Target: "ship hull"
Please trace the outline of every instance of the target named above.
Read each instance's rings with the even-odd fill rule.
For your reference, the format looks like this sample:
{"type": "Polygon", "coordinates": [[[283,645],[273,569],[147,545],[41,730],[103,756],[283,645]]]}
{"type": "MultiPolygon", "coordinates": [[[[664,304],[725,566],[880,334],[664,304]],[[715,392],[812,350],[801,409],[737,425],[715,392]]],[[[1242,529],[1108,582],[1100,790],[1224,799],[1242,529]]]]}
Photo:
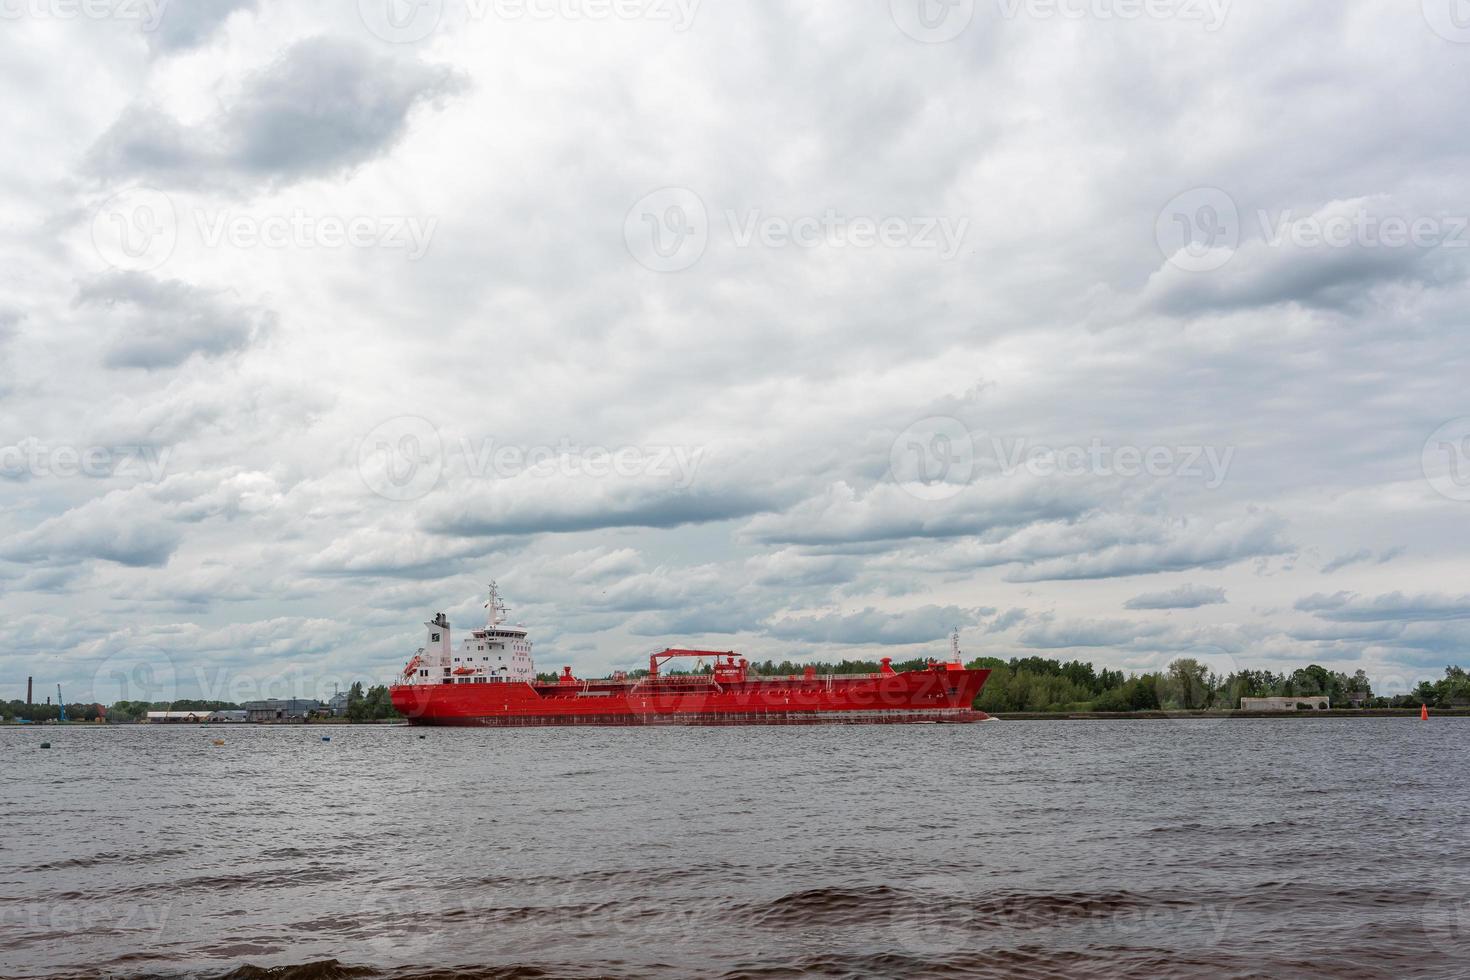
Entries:
{"type": "Polygon", "coordinates": [[[719,726],[748,725],[967,723],[984,720],[989,716],[971,707],[990,672],[942,667],[887,675],[821,678],[758,679],[723,685],[700,678],[661,678],[636,683],[616,682],[456,684],[412,684],[391,688],[393,705],[414,725],[500,727],[683,725],[719,726]]]}

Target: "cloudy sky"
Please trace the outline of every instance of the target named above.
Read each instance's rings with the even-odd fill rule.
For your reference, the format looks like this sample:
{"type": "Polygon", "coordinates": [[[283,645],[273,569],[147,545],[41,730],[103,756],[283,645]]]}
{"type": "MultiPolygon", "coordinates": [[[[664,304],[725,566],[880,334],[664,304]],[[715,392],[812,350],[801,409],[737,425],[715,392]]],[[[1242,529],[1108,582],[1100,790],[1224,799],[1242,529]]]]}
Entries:
{"type": "Polygon", "coordinates": [[[480,621],[483,584],[495,577],[535,639],[538,666],[596,674],[673,643],[739,650],[757,659],[939,654],[958,625],[967,655],[1076,657],[1141,670],[1189,653],[1223,669],[1323,663],[1398,691],[1464,657],[1470,638],[1470,418],[1467,310],[1470,18],[1450,0],[1350,0],[1303,9],[1262,0],[881,0],[819,5],[681,0],[0,1],[0,674],[5,698],[63,683],[69,697],[286,695],[387,676],[419,645],[422,621],[439,609],[465,627],[480,621]]]}

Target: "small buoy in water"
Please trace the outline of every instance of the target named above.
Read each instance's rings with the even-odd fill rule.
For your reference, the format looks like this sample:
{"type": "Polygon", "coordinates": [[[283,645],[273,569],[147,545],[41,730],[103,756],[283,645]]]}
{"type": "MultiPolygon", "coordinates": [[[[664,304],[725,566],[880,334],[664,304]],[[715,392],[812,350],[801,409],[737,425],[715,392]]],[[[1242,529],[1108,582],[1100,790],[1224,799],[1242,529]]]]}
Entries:
{"type": "Polygon", "coordinates": [[[427,737],[424,735],[419,733],[418,738],[420,739],[424,739],[427,737]]]}
{"type": "Polygon", "coordinates": [[[211,743],[215,746],[223,746],[225,743],[223,739],[214,739],[211,743]]]}
{"type": "Polygon", "coordinates": [[[330,736],[322,736],[321,739],[322,742],[330,742],[330,736]]]}
{"type": "Polygon", "coordinates": [[[40,748],[45,749],[51,749],[51,742],[43,742],[40,744],[40,748]]]}
{"type": "Polygon", "coordinates": [[[1429,716],[1427,704],[1421,704],[1421,720],[1428,720],[1429,716]]]}

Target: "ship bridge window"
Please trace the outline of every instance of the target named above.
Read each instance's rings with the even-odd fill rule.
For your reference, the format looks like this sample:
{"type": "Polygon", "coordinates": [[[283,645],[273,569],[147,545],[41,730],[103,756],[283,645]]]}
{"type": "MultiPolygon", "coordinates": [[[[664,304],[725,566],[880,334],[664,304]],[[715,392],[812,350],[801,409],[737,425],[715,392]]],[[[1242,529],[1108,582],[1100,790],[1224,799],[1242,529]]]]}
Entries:
{"type": "Polygon", "coordinates": [[[439,642],[441,638],[441,634],[437,632],[431,633],[430,638],[431,642],[439,642]]]}

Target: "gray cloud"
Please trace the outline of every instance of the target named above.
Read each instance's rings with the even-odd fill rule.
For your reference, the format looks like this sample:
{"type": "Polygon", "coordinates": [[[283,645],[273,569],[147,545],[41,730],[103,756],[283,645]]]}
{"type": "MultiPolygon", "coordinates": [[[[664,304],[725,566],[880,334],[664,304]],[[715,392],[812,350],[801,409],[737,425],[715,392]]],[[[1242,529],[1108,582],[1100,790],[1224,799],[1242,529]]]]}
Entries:
{"type": "Polygon", "coordinates": [[[1297,610],[1313,613],[1320,618],[1334,622],[1361,623],[1408,621],[1425,622],[1470,619],[1470,595],[1453,595],[1442,593],[1407,594],[1398,591],[1369,598],[1346,592],[1340,592],[1330,596],[1318,593],[1303,598],[1294,605],[1297,610]]]}
{"type": "Polygon", "coordinates": [[[963,609],[959,607],[928,605],[917,609],[894,613],[886,612],[870,607],[855,613],[835,613],[813,616],[800,616],[771,620],[764,624],[764,630],[772,636],[812,643],[829,643],[895,645],[923,643],[941,644],[951,629],[975,624],[982,617],[995,612],[988,609],[963,609]]]}
{"type": "Polygon", "coordinates": [[[1047,623],[1023,631],[1019,639],[1023,645],[1035,649],[1093,648],[1104,647],[1127,647],[1139,638],[1156,636],[1164,631],[1163,625],[1119,620],[1072,620],[1060,623],[1047,623]]]}
{"type": "Polygon", "coordinates": [[[1077,517],[1095,503],[1092,493],[1078,486],[1041,484],[1028,480],[997,480],[977,482],[951,498],[936,501],[922,500],[894,483],[881,483],[864,492],[842,482],[827,488],[826,492],[779,513],[757,517],[744,528],[745,533],[762,542],[813,546],[858,544],[916,538],[946,538],[974,536],[1048,520],[1077,517]]]}
{"type": "Polygon", "coordinates": [[[1399,557],[1404,553],[1405,549],[1401,547],[1386,550],[1379,555],[1370,549],[1364,548],[1337,556],[1326,563],[1320,571],[1324,574],[1329,574],[1350,566],[1364,564],[1384,564],[1399,557]]]}
{"type": "Polygon", "coordinates": [[[573,24],[449,23],[425,45],[377,45],[346,6],[217,3],[176,3],[145,58],[132,27],[53,18],[40,33],[0,31],[0,81],[25,95],[7,115],[0,248],[9,339],[0,344],[0,558],[10,554],[0,610],[16,643],[93,652],[147,641],[255,676],[286,670],[309,653],[312,669],[371,679],[400,667],[429,612],[479,622],[479,587],[497,576],[547,661],[574,652],[579,675],[637,662],[640,650],[705,634],[759,657],[872,655],[877,634],[941,652],[948,613],[894,627],[906,607],[1005,610],[973,621],[977,656],[1047,651],[1148,670],[1180,654],[1227,648],[1245,665],[1283,669],[1309,662],[1409,676],[1470,650],[1454,595],[1439,596],[1470,548],[1463,504],[1424,480],[1429,435],[1464,414],[1469,249],[1303,248],[1264,240],[1256,212],[1324,218],[1345,206],[1415,216],[1462,216],[1470,134],[1448,125],[1470,96],[1463,47],[1437,39],[1415,7],[1347,0],[1330,11],[1237,4],[1218,33],[1179,23],[985,18],[928,58],[881,11],[702,5],[694,31],[630,30],[603,44],[573,24]],[[447,461],[438,483],[413,502],[377,498],[358,467],[364,432],[407,414],[514,445],[688,446],[708,451],[695,480],[487,477],[447,461]],[[400,250],[206,242],[197,217],[437,218],[432,250],[410,262],[400,250]],[[140,181],[167,191],[180,219],[164,271],[99,287],[94,201],[140,181]],[[818,219],[826,214],[970,224],[952,258],[920,247],[736,242],[730,221],[818,219]],[[1154,232],[1176,194],[1202,186],[1228,189],[1243,216],[1240,246],[1222,269],[1190,274],[1165,262],[1154,232]],[[641,197],[672,184],[699,195],[709,238],[684,272],[654,272],[633,258],[641,197]],[[890,472],[897,437],[928,416],[955,419],[973,444],[952,446],[975,470],[947,501],[906,494],[890,472]],[[1205,446],[1232,458],[1216,475],[1029,472],[1026,447],[1089,447],[1093,442],[1184,459],[1205,446]],[[80,479],[57,474],[42,450],[167,448],[168,465],[80,479]],[[1230,596],[1231,623],[1124,604],[1198,574],[1230,596]],[[1391,580],[1404,597],[1318,596],[1323,564],[1331,575],[1391,580]],[[1224,78],[1232,96],[1202,115],[1198,95],[1224,78]],[[1119,580],[1172,572],[1168,586],[1119,580]],[[1013,67],[1048,65],[1045,83],[1013,67]]]}
{"type": "Polygon", "coordinates": [[[464,77],[452,69],[382,55],[362,46],[326,36],[297,42],[268,67],[247,78],[238,95],[212,123],[197,127],[186,126],[157,108],[143,104],[131,105],[90,151],[87,164],[91,173],[111,179],[134,177],[183,186],[215,184],[249,186],[258,182],[277,184],[342,174],[386,152],[406,135],[410,111],[420,104],[434,102],[464,90],[464,77]]]}
{"type": "Polygon", "coordinates": [[[504,486],[474,487],[467,501],[441,508],[426,519],[425,528],[435,534],[473,537],[546,533],[570,533],[617,527],[669,528],[741,518],[771,508],[772,502],[753,493],[739,490],[720,491],[676,488],[632,483],[622,485],[561,483],[531,478],[520,481],[522,493],[504,486]]]}
{"type": "Polygon", "coordinates": [[[145,33],[149,43],[156,52],[169,53],[187,50],[203,44],[236,12],[257,10],[260,0],[163,0],[166,4],[156,25],[145,33]]]}
{"type": "Polygon", "coordinates": [[[276,319],[274,312],[246,307],[226,291],[209,291],[175,280],[160,280],[143,273],[116,271],[82,285],[75,301],[79,309],[108,311],[107,320],[120,323],[102,357],[107,367],[153,369],[177,367],[194,354],[213,359],[243,351],[269,332],[276,319]]]}
{"type": "Polygon", "coordinates": [[[0,547],[0,556],[10,561],[25,563],[68,564],[95,559],[132,567],[162,567],[183,540],[179,531],[166,521],[138,516],[109,498],[100,498],[57,517],[43,522],[34,529],[14,536],[0,547]]]}
{"type": "Polygon", "coordinates": [[[1285,521],[1277,515],[1258,514],[1210,526],[1193,523],[1173,528],[1159,541],[1108,545],[1086,554],[1031,562],[1007,574],[1007,580],[1019,582],[1105,578],[1149,574],[1198,568],[1218,568],[1251,558],[1280,555],[1292,550],[1284,537],[1285,521]]]}
{"type": "Polygon", "coordinates": [[[1124,602],[1124,608],[1135,610],[1189,609],[1214,604],[1222,604],[1227,601],[1224,588],[1199,586],[1191,584],[1185,584],[1169,591],[1141,594],[1124,602]]]}

